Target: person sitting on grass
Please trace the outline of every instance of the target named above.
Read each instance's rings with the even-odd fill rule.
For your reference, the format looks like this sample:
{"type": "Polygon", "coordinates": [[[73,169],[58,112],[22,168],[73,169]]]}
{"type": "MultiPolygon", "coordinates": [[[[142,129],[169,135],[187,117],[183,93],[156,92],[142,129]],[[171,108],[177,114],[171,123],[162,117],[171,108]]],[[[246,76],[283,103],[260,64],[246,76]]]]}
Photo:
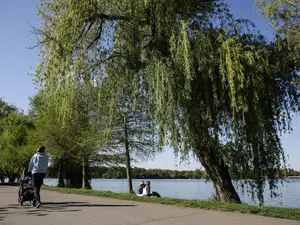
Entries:
{"type": "Polygon", "coordinates": [[[148,181],[147,180],[146,185],[144,185],[143,191],[142,195],[145,196],[151,196],[150,183],[150,181],[148,181]]]}
{"type": "Polygon", "coordinates": [[[137,195],[140,196],[156,197],[161,198],[160,194],[156,192],[155,191],[151,192],[150,181],[148,181],[147,180],[146,185],[143,180],[140,184],[140,189],[139,187],[137,195]]]}
{"type": "Polygon", "coordinates": [[[147,181],[146,184],[145,188],[146,188],[147,197],[148,196],[152,195],[151,194],[151,190],[150,183],[151,185],[150,181],[147,181]]]}
{"type": "Polygon", "coordinates": [[[145,186],[144,180],[143,182],[142,180],[138,189],[138,194],[141,195],[143,194],[143,190],[145,186]]]}

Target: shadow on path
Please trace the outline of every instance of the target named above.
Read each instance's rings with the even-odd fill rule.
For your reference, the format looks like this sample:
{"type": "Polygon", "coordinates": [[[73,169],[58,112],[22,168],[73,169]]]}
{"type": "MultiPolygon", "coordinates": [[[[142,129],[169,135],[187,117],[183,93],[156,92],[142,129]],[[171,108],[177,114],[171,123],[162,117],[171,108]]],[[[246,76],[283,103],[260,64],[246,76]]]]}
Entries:
{"type": "Polygon", "coordinates": [[[133,207],[138,205],[126,204],[91,204],[88,202],[42,202],[42,207],[44,206],[48,207],[46,206],[64,207],[133,207]]]}
{"type": "Polygon", "coordinates": [[[41,216],[45,216],[49,213],[55,212],[53,213],[60,212],[75,212],[82,211],[81,207],[129,207],[133,207],[137,205],[126,205],[122,204],[118,205],[112,204],[91,204],[88,202],[42,202],[41,208],[37,209],[33,208],[29,210],[27,210],[27,215],[41,216]],[[75,208],[71,209],[71,207],[77,207],[79,208],[75,208]]]}
{"type": "Polygon", "coordinates": [[[2,207],[0,209],[0,220],[1,222],[4,218],[4,215],[6,215],[10,213],[6,211],[8,211],[6,208],[2,207]]]}
{"type": "Polygon", "coordinates": [[[44,216],[45,216],[51,213],[58,213],[69,212],[69,213],[82,211],[82,208],[91,207],[100,207],[98,208],[105,207],[133,207],[138,205],[120,204],[92,204],[88,202],[74,202],[70,201],[68,202],[42,202],[41,207],[38,209],[32,207],[28,204],[27,204],[23,206],[19,206],[16,204],[12,204],[2,207],[0,207],[0,221],[2,221],[7,217],[12,217],[16,215],[39,216],[37,217],[44,216]]]}

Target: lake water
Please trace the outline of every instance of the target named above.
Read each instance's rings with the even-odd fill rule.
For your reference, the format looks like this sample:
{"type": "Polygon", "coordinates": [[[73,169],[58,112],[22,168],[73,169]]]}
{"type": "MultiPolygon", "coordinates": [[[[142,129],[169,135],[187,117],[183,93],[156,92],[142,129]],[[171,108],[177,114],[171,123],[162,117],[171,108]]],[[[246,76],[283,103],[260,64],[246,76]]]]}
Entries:
{"type": "MultiPolygon", "coordinates": [[[[206,200],[212,199],[215,193],[214,190],[213,185],[211,182],[204,180],[180,180],[158,179],[150,179],[151,183],[151,190],[159,193],[163,197],[169,197],[169,198],[206,200]]],[[[300,179],[288,179],[283,186],[279,184],[278,192],[282,194],[279,197],[273,198],[270,197],[270,192],[266,186],[265,193],[265,203],[264,205],[268,206],[285,207],[300,208],[300,179]]],[[[93,190],[107,190],[115,192],[127,192],[127,179],[92,179],[92,182],[91,182],[93,190]]],[[[240,187],[237,190],[241,199],[243,203],[255,205],[259,204],[257,200],[252,201],[250,196],[247,192],[243,193],[240,187]]],[[[44,182],[47,185],[54,186],[58,183],[56,179],[45,179],[44,182]]],[[[140,180],[133,180],[134,192],[138,188],[140,180]]]]}

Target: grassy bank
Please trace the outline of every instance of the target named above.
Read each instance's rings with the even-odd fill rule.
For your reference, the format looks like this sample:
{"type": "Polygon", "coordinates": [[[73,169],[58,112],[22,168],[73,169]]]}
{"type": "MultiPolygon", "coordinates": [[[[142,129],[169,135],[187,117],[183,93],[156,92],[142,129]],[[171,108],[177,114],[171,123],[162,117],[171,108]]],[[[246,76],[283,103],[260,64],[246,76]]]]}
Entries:
{"type": "Polygon", "coordinates": [[[163,198],[140,197],[133,194],[122,193],[118,193],[107,191],[99,191],[78,189],[60,188],[53,187],[47,186],[43,186],[42,189],[47,190],[60,192],[65,193],[77,194],[84,195],[104,197],[125,200],[129,200],[133,201],[154,203],[158,204],[171,205],[182,207],[195,208],[209,210],[231,212],[260,215],[270,217],[296,220],[300,220],[300,210],[292,208],[266,207],[254,206],[243,204],[237,204],[225,203],[214,201],[185,200],[179,199],[163,198]]]}

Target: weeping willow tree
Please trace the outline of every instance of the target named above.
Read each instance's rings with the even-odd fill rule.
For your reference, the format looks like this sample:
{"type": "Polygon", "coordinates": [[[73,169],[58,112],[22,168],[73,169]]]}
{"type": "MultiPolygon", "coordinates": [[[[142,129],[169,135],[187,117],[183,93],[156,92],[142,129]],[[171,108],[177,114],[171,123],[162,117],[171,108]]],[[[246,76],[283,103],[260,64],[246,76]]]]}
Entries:
{"type": "MultiPolygon", "coordinates": [[[[261,35],[253,29],[249,21],[234,19],[228,8],[222,1],[194,0],[183,1],[179,0],[96,0],[82,1],[60,0],[55,1],[43,0],[40,7],[42,26],[37,32],[41,37],[39,41],[40,53],[40,61],[36,77],[46,90],[46,95],[51,105],[56,109],[63,121],[71,116],[72,110],[70,106],[74,100],[74,80],[90,82],[100,86],[107,77],[122,84],[124,75],[114,71],[120,64],[133,72],[127,78],[134,88],[132,95],[136,98],[140,91],[145,97],[146,108],[153,117],[158,128],[161,146],[168,145],[172,146],[176,152],[187,154],[190,150],[195,154],[211,178],[216,191],[216,196],[219,201],[241,202],[231,181],[228,168],[234,169],[239,178],[251,177],[251,185],[262,203],[263,191],[267,176],[272,191],[276,186],[276,172],[285,165],[285,159],[279,136],[281,132],[289,129],[290,118],[280,116],[285,113],[298,110],[299,102],[299,93],[293,82],[296,76],[293,63],[280,63],[281,56],[289,54],[286,48],[278,48],[276,43],[267,43],[261,35]],[[68,79],[72,73],[72,80],[68,79]]],[[[116,89],[108,89],[106,94],[115,95],[116,89]]],[[[104,99],[99,91],[99,107],[104,99]]],[[[117,102],[110,100],[111,109],[117,102]]]]}

